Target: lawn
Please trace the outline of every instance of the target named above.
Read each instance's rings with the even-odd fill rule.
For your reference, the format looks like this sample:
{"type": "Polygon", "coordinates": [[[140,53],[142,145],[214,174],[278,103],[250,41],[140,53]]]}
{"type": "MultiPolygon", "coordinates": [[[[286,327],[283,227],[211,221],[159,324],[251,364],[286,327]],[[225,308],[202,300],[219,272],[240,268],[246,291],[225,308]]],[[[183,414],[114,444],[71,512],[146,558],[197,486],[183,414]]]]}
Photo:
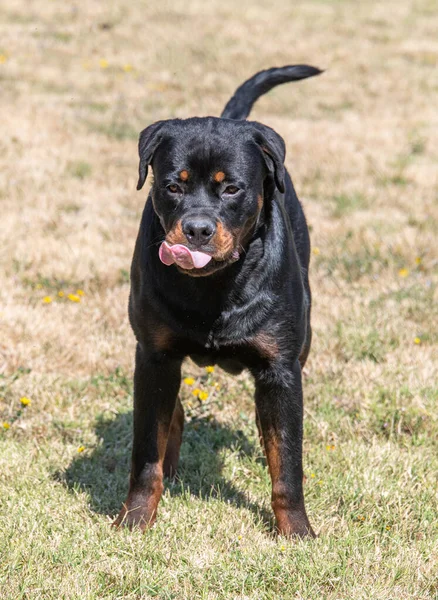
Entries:
{"type": "Polygon", "coordinates": [[[438,13],[435,0],[369,0],[243,1],[83,2],[13,0],[0,7],[0,78],[2,116],[0,150],[0,595],[6,600],[99,599],[386,600],[438,598],[438,167],[438,13]],[[305,495],[308,515],[319,536],[315,541],[292,541],[274,535],[269,477],[255,427],[252,382],[247,374],[234,379],[216,368],[211,373],[186,362],[181,392],[186,418],[179,477],[167,482],[156,525],[144,535],[109,527],[126,494],[131,442],[134,339],[127,318],[130,262],[146,192],[136,193],[138,132],[158,119],[220,113],[235,88],[258,69],[305,62],[327,70],[319,77],[277,88],[259,101],[251,116],[273,127],[286,139],[287,163],[308,218],[312,238],[313,346],[305,371],[305,495]]]}

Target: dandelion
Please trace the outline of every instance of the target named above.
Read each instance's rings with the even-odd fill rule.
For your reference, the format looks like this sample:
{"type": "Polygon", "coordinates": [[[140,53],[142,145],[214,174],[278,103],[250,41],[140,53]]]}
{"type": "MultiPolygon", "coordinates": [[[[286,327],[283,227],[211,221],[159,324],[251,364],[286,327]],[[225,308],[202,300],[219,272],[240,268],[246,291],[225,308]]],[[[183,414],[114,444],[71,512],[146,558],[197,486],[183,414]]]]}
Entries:
{"type": "Polygon", "coordinates": [[[82,453],[85,449],[85,446],[82,445],[78,447],[77,450],[78,453],[82,453]]]}
{"type": "Polygon", "coordinates": [[[99,63],[100,68],[104,69],[108,68],[109,64],[107,60],[105,59],[101,59],[100,58],[99,63]]]}
{"type": "Polygon", "coordinates": [[[420,337],[416,337],[414,338],[414,342],[416,345],[420,345],[421,343],[421,339],[420,337]]]}
{"type": "Polygon", "coordinates": [[[214,366],[209,366],[205,367],[206,372],[210,374],[214,372],[214,366]]]}
{"type": "Polygon", "coordinates": [[[286,547],[283,545],[281,546],[280,547],[280,551],[282,552],[286,551],[286,547]]]}
{"type": "Polygon", "coordinates": [[[200,394],[201,390],[198,388],[196,388],[192,390],[192,394],[196,397],[200,394]]]}
{"type": "Polygon", "coordinates": [[[313,247],[312,252],[315,256],[320,255],[320,250],[317,246],[313,247]]]}
{"type": "Polygon", "coordinates": [[[242,535],[238,535],[237,539],[240,540],[242,539],[242,535]]]}
{"type": "Polygon", "coordinates": [[[398,275],[403,278],[407,277],[409,274],[409,270],[406,268],[402,268],[398,271],[398,275]]]}
{"type": "Polygon", "coordinates": [[[29,406],[31,404],[31,400],[27,397],[21,397],[20,399],[20,403],[24,406],[29,406]]]}
{"type": "Polygon", "coordinates": [[[198,395],[198,397],[201,401],[205,401],[207,400],[209,395],[208,392],[204,391],[200,391],[198,395]]]}
{"type": "Polygon", "coordinates": [[[193,385],[195,381],[194,378],[190,377],[187,377],[183,380],[186,385],[193,385]]]}
{"type": "Polygon", "coordinates": [[[68,296],[67,296],[70,301],[78,303],[79,301],[80,303],[80,297],[78,295],[72,294],[68,294],[68,296]]]}
{"type": "Polygon", "coordinates": [[[315,478],[315,473],[311,473],[311,478],[315,478]]]}
{"type": "Polygon", "coordinates": [[[10,429],[10,424],[7,422],[3,422],[3,424],[2,425],[4,430],[6,430],[10,429]]]}
{"type": "Polygon", "coordinates": [[[50,304],[52,302],[52,298],[49,296],[45,296],[43,299],[43,303],[46,304],[50,304]]]}
{"type": "Polygon", "coordinates": [[[81,289],[77,289],[79,290],[76,290],[76,294],[81,297],[84,296],[85,292],[81,289]]]}
{"type": "Polygon", "coordinates": [[[64,291],[60,290],[59,292],[58,290],[58,297],[63,298],[65,295],[64,291]]]}
{"type": "Polygon", "coordinates": [[[415,259],[415,263],[418,265],[420,265],[422,262],[422,258],[420,257],[416,257],[415,259]]]}

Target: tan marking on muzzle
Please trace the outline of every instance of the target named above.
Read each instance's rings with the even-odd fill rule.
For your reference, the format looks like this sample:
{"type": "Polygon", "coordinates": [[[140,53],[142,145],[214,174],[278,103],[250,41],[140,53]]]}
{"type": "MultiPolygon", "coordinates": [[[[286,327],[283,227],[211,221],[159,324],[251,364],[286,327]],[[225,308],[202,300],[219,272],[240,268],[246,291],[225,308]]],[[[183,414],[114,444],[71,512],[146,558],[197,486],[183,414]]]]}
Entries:
{"type": "Polygon", "coordinates": [[[225,173],[221,171],[217,171],[214,175],[213,177],[214,179],[217,183],[221,183],[225,178],[225,173]]]}
{"type": "Polygon", "coordinates": [[[169,245],[181,244],[186,245],[187,241],[186,237],[183,232],[182,227],[182,223],[180,219],[166,235],[166,240],[169,245]]]}
{"type": "Polygon", "coordinates": [[[186,182],[189,178],[189,172],[186,170],[182,170],[179,175],[181,180],[184,182],[186,182]]]}
{"type": "Polygon", "coordinates": [[[257,197],[257,201],[259,212],[262,210],[263,206],[263,199],[262,195],[258,195],[257,197]]]}
{"type": "Polygon", "coordinates": [[[216,229],[216,232],[212,240],[215,246],[215,251],[214,258],[218,260],[222,260],[230,253],[234,246],[234,239],[232,234],[223,226],[221,222],[218,222],[216,229]]]}

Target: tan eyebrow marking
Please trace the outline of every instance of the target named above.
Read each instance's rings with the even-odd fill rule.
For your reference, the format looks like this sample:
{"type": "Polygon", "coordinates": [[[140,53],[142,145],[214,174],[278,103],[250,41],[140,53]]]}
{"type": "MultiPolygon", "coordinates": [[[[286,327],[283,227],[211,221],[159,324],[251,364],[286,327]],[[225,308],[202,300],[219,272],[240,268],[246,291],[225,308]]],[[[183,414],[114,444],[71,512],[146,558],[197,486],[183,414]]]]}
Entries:
{"type": "Polygon", "coordinates": [[[189,174],[187,170],[182,170],[180,173],[180,179],[185,182],[186,181],[189,179],[189,174]]]}
{"type": "Polygon", "coordinates": [[[217,183],[221,183],[225,178],[225,173],[221,171],[219,171],[215,173],[213,177],[214,179],[217,183]]]}

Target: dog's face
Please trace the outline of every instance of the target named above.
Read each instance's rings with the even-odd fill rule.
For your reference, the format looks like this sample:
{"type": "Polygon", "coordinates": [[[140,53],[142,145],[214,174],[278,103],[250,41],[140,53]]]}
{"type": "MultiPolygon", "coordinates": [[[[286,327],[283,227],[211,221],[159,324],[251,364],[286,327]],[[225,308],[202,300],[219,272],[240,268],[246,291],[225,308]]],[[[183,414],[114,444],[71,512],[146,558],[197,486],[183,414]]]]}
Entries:
{"type": "MultiPolygon", "coordinates": [[[[154,179],[151,194],[154,209],[165,232],[164,253],[170,253],[170,262],[176,262],[180,271],[193,276],[203,276],[208,275],[238,260],[241,252],[259,217],[265,200],[263,196],[265,178],[271,177],[280,191],[284,192],[284,142],[273,130],[260,124],[246,121],[233,121],[210,117],[158,122],[144,130],[140,137],[139,148],[140,160],[138,190],[142,187],[146,178],[148,165],[152,164],[154,179]]],[[[162,255],[160,249],[160,258],[166,265],[166,254],[162,255]]]]}

